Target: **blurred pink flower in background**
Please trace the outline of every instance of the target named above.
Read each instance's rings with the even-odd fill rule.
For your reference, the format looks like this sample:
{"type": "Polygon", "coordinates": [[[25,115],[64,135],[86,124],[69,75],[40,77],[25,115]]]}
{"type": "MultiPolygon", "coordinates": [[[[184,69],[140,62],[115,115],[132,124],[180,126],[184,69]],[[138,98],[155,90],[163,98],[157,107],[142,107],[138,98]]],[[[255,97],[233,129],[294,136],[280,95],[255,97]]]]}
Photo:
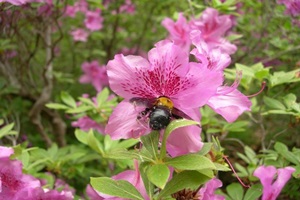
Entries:
{"type": "Polygon", "coordinates": [[[89,117],[87,116],[85,116],[80,118],[76,121],[72,122],[72,126],[75,127],[77,127],[84,131],[90,131],[88,130],[93,129],[103,134],[104,133],[105,125],[100,124],[95,121],[89,117]]]}
{"type": "Polygon", "coordinates": [[[289,14],[293,16],[298,16],[300,13],[300,0],[278,0],[276,1],[280,4],[284,4],[286,8],[285,14],[289,14]]]}
{"type": "Polygon", "coordinates": [[[277,169],[273,166],[260,166],[254,171],[253,175],[259,178],[263,187],[263,191],[262,200],[276,200],[276,199],[285,185],[291,177],[292,173],[296,170],[292,167],[288,167],[277,169]]]}
{"type": "Polygon", "coordinates": [[[100,30],[103,26],[103,17],[101,15],[101,10],[99,9],[94,10],[96,11],[87,11],[85,14],[85,18],[84,23],[87,29],[92,30],[90,31],[95,31],[100,30]]]}
{"type": "Polygon", "coordinates": [[[169,31],[170,35],[170,39],[177,45],[182,46],[183,49],[187,51],[189,51],[191,43],[190,38],[190,28],[185,17],[184,17],[182,13],[179,13],[178,19],[175,23],[172,19],[168,18],[166,18],[162,21],[162,25],[169,31]]]}
{"type": "Polygon", "coordinates": [[[34,0],[0,0],[0,3],[4,3],[5,2],[10,3],[14,5],[19,6],[27,3],[38,2],[40,1],[34,0]]]}
{"type": "Polygon", "coordinates": [[[91,83],[95,88],[98,92],[102,90],[104,86],[107,86],[108,84],[108,78],[105,66],[100,66],[98,61],[96,60],[95,60],[91,62],[84,62],[81,66],[82,69],[84,73],[80,78],[79,81],[81,83],[91,83]]]}
{"type": "Polygon", "coordinates": [[[221,195],[214,194],[215,190],[218,188],[222,187],[222,183],[221,180],[217,179],[218,178],[214,178],[205,183],[205,184],[199,191],[197,194],[200,196],[199,200],[226,200],[224,199],[226,198],[221,195]]]}
{"type": "Polygon", "coordinates": [[[59,192],[55,190],[51,190],[44,188],[42,188],[40,180],[39,180],[34,177],[30,175],[23,174],[22,169],[22,165],[21,161],[17,160],[10,160],[9,156],[10,157],[14,152],[12,148],[4,147],[0,147],[0,199],[14,200],[27,200],[46,199],[69,200],[73,199],[73,195],[71,191],[64,191],[59,192]]]}
{"type": "Polygon", "coordinates": [[[76,16],[77,12],[86,13],[88,10],[88,3],[84,0],[80,0],[76,2],[75,2],[73,6],[72,5],[68,5],[66,6],[65,15],[66,16],[72,17],[72,18],[76,16]]]}
{"type": "Polygon", "coordinates": [[[210,49],[216,48],[220,48],[224,53],[231,54],[235,53],[237,49],[237,47],[225,39],[226,33],[232,28],[233,24],[232,19],[231,21],[230,15],[219,15],[218,11],[212,8],[207,8],[202,14],[200,18],[191,20],[191,29],[194,30],[200,30],[201,32],[201,36],[205,42],[206,42],[210,49]]]}
{"type": "Polygon", "coordinates": [[[72,36],[74,41],[79,41],[86,42],[89,35],[89,32],[84,29],[79,28],[77,29],[76,29],[70,32],[70,33],[72,36]]]}
{"type": "Polygon", "coordinates": [[[135,12],[135,5],[130,1],[132,0],[125,0],[125,3],[124,4],[120,6],[120,10],[121,14],[123,12],[130,14],[134,14],[135,12]]]}

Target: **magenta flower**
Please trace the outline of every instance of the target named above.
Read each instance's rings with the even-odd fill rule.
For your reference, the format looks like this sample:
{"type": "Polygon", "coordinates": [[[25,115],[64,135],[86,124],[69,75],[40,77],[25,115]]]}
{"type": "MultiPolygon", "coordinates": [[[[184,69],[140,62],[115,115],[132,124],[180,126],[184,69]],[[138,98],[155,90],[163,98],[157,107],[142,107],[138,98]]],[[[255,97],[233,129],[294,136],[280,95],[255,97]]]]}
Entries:
{"type": "Polygon", "coordinates": [[[88,185],[86,189],[86,193],[90,200],[103,200],[104,198],[100,196],[102,194],[93,189],[91,185],[88,185]]]}
{"type": "Polygon", "coordinates": [[[75,41],[79,41],[86,42],[89,35],[89,32],[84,29],[79,28],[77,29],[76,29],[70,32],[72,33],[69,33],[73,36],[73,40],[75,41]]]}
{"type": "Polygon", "coordinates": [[[96,11],[87,11],[85,15],[85,19],[84,21],[86,28],[92,31],[100,30],[103,26],[103,17],[101,15],[101,10],[99,9],[94,10],[96,11]]]}
{"type": "Polygon", "coordinates": [[[212,8],[207,8],[202,14],[202,15],[199,19],[195,19],[191,21],[191,29],[194,30],[200,30],[201,32],[201,36],[203,39],[207,44],[210,49],[219,48],[220,48],[222,52],[229,54],[233,54],[237,49],[238,48],[234,45],[228,42],[224,37],[225,35],[232,26],[233,25],[232,20],[231,20],[229,15],[225,15],[219,16],[219,15],[218,11],[212,8]]]}
{"type": "Polygon", "coordinates": [[[293,16],[298,16],[300,13],[300,0],[278,0],[277,2],[281,4],[284,4],[286,8],[285,14],[289,14],[293,16]]]}
{"type": "Polygon", "coordinates": [[[215,94],[218,86],[220,86],[223,81],[222,73],[210,70],[198,63],[188,63],[188,53],[181,50],[181,48],[173,43],[165,41],[163,41],[156,44],[156,47],[149,51],[147,60],[139,56],[130,56],[116,55],[114,60],[109,61],[107,68],[107,72],[111,89],[117,94],[125,98],[115,109],[112,114],[106,127],[105,132],[115,139],[138,137],[150,132],[149,127],[137,120],[137,116],[146,108],[142,106],[136,106],[128,101],[132,98],[137,97],[153,99],[163,96],[169,98],[173,103],[175,108],[181,110],[187,114],[194,113],[194,109],[206,104],[209,98],[215,94]]]}
{"type": "Polygon", "coordinates": [[[85,74],[81,76],[79,82],[82,83],[91,83],[95,88],[98,92],[102,90],[103,87],[108,85],[108,79],[106,71],[106,69],[104,66],[100,66],[98,62],[98,61],[95,60],[91,62],[84,62],[81,67],[83,71],[85,74]]]}
{"type": "Polygon", "coordinates": [[[179,13],[178,19],[175,23],[172,19],[168,18],[167,18],[162,21],[162,25],[169,31],[170,35],[170,39],[174,41],[175,44],[180,46],[185,50],[189,51],[191,43],[190,38],[190,28],[185,17],[184,17],[182,13],[179,13]]]}
{"type": "Polygon", "coordinates": [[[254,171],[253,175],[259,178],[263,187],[263,191],[262,200],[276,200],[276,199],[279,195],[281,191],[290,178],[295,169],[291,167],[288,167],[277,169],[273,166],[260,166],[254,171]],[[277,175],[277,177],[275,181],[274,180],[277,175]]]}
{"type": "Polygon", "coordinates": [[[12,148],[2,147],[0,145],[0,199],[23,200],[34,200],[38,199],[47,200],[55,199],[60,200],[69,200],[73,199],[73,195],[71,191],[64,190],[60,192],[55,190],[43,189],[41,186],[41,182],[37,179],[32,176],[28,175],[22,173],[22,165],[21,161],[17,160],[10,160],[9,158],[14,152],[12,148]]]}
{"type": "Polygon", "coordinates": [[[75,7],[70,5],[67,5],[65,9],[66,9],[64,15],[70,17],[74,18],[76,15],[77,11],[75,7]]]}
{"type": "Polygon", "coordinates": [[[219,179],[215,178],[214,178],[209,181],[199,190],[198,195],[200,196],[199,200],[225,200],[225,197],[224,197],[220,195],[214,194],[214,193],[216,189],[221,187],[222,185],[222,183],[219,179]]]}

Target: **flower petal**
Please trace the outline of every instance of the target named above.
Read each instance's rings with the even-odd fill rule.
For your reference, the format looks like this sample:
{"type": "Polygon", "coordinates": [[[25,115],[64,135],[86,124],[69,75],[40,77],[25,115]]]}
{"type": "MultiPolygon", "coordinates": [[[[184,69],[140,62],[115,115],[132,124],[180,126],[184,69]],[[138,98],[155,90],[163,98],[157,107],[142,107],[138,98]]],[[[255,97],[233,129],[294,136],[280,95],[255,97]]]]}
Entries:
{"type": "Polygon", "coordinates": [[[115,55],[114,59],[108,62],[107,67],[107,74],[109,78],[109,83],[112,90],[117,94],[127,99],[135,97],[139,97],[152,98],[157,96],[156,92],[149,88],[149,84],[153,84],[147,78],[147,73],[148,75],[147,69],[150,69],[150,65],[148,61],[140,56],[124,56],[120,54],[115,55]]]}
{"type": "Polygon", "coordinates": [[[286,168],[281,168],[277,170],[278,175],[276,180],[273,184],[272,187],[273,193],[272,198],[275,200],[278,196],[285,185],[291,177],[292,173],[296,170],[292,167],[284,167],[286,168]]]}
{"type": "Polygon", "coordinates": [[[176,107],[183,108],[193,108],[200,107],[207,103],[208,100],[217,92],[217,88],[223,83],[223,75],[221,72],[215,71],[210,70],[203,66],[199,63],[189,63],[189,71],[186,76],[182,81],[183,82],[182,87],[179,91],[170,97],[176,107]]]}
{"type": "Polygon", "coordinates": [[[272,195],[273,190],[272,185],[273,180],[276,173],[276,168],[273,166],[260,166],[254,171],[253,175],[259,178],[263,187],[263,200],[266,200],[266,196],[267,197],[271,195],[272,195]]]}
{"type": "Polygon", "coordinates": [[[113,140],[121,139],[136,138],[137,138],[151,131],[148,127],[148,124],[143,124],[138,120],[137,119],[137,115],[138,117],[139,113],[145,110],[145,108],[141,106],[136,106],[129,102],[125,100],[123,100],[114,110],[111,116],[110,117],[105,129],[105,133],[110,135],[113,140]]]}
{"type": "Polygon", "coordinates": [[[169,154],[173,157],[182,155],[190,153],[195,153],[202,149],[203,144],[201,141],[200,132],[201,134],[201,128],[197,126],[188,126],[186,127],[179,128],[175,130],[174,130],[168,138],[167,141],[167,150],[169,154]]]}
{"type": "Polygon", "coordinates": [[[218,88],[218,90],[217,94],[211,97],[208,101],[207,105],[208,105],[216,112],[224,117],[228,122],[232,122],[236,120],[244,111],[249,111],[252,104],[250,100],[244,95],[236,89],[235,89],[230,92],[226,94],[226,92],[224,95],[223,91],[225,91],[231,88],[232,87],[226,86],[222,86],[218,88]]]}

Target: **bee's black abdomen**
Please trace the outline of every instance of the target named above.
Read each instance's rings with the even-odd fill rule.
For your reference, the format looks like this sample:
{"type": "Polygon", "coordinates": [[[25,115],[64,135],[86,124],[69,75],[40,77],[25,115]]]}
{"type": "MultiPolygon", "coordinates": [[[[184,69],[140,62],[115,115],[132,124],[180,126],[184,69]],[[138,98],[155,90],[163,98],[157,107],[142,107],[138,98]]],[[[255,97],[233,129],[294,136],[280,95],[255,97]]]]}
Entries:
{"type": "Polygon", "coordinates": [[[149,125],[152,130],[159,130],[163,129],[170,123],[171,119],[171,114],[169,109],[164,107],[158,106],[159,107],[155,107],[152,112],[151,112],[149,116],[150,120],[149,125]]]}

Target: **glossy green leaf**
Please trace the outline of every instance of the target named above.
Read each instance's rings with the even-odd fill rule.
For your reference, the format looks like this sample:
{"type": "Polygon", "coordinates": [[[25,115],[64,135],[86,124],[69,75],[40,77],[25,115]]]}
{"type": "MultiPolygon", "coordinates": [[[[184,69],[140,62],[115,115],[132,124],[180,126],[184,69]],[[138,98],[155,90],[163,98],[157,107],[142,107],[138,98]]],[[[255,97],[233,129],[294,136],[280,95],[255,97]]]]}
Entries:
{"type": "Polygon", "coordinates": [[[73,97],[66,92],[62,91],[60,96],[63,102],[73,108],[76,108],[76,102],[73,97]]]}
{"type": "Polygon", "coordinates": [[[95,137],[92,128],[88,133],[87,144],[94,150],[100,154],[103,155],[104,153],[103,147],[99,141],[95,137]]]}
{"type": "Polygon", "coordinates": [[[80,141],[82,143],[87,145],[88,141],[87,143],[88,137],[88,133],[85,132],[80,129],[76,129],[75,132],[75,136],[79,142],[80,141]]]}
{"type": "Polygon", "coordinates": [[[156,160],[158,155],[159,138],[159,136],[160,136],[158,131],[152,131],[151,133],[141,137],[141,142],[142,140],[143,145],[152,156],[152,158],[156,160]]]}
{"type": "Polygon", "coordinates": [[[166,197],[183,189],[188,188],[194,189],[198,188],[201,184],[203,184],[209,180],[210,180],[210,178],[196,171],[184,171],[180,173],[175,175],[166,185],[164,189],[159,193],[158,198],[158,199],[161,198],[166,197]]]}
{"type": "Polygon", "coordinates": [[[66,110],[70,108],[70,107],[67,106],[63,104],[55,103],[50,103],[46,104],[46,107],[53,109],[61,110],[59,109],[63,110],[66,110]]]}
{"type": "Polygon", "coordinates": [[[241,184],[237,183],[234,183],[230,184],[230,185],[226,187],[226,190],[229,196],[234,200],[242,200],[244,195],[243,186],[242,188],[241,184]]]}
{"type": "Polygon", "coordinates": [[[0,129],[0,138],[1,138],[7,135],[16,135],[17,133],[18,132],[13,132],[11,131],[14,126],[14,123],[11,123],[4,126],[4,127],[0,129]]]}
{"type": "Polygon", "coordinates": [[[151,183],[148,178],[146,172],[148,166],[152,164],[153,163],[147,162],[143,162],[139,164],[139,168],[140,174],[142,179],[147,193],[150,199],[152,199],[154,191],[154,184],[151,183]]]}
{"type": "Polygon", "coordinates": [[[108,88],[104,88],[99,94],[98,92],[97,99],[97,103],[99,108],[100,108],[102,104],[106,101],[109,96],[109,92],[108,88]]]}
{"type": "Polygon", "coordinates": [[[158,187],[162,189],[164,188],[167,182],[170,175],[170,171],[168,167],[164,164],[154,164],[156,165],[152,165],[147,168],[147,177],[151,183],[152,183],[158,187]]]}
{"type": "Polygon", "coordinates": [[[91,178],[91,184],[94,189],[102,193],[117,197],[118,197],[135,200],[145,200],[142,196],[132,184],[127,181],[123,180],[114,180],[110,178],[105,177],[102,177],[98,178],[91,178]]]}
{"type": "Polygon", "coordinates": [[[247,191],[245,194],[245,195],[243,200],[257,200],[262,194],[262,186],[259,184],[255,184],[257,185],[252,185],[247,191]]]}
{"type": "Polygon", "coordinates": [[[177,169],[186,170],[193,170],[212,169],[216,169],[216,168],[213,162],[209,159],[207,157],[196,154],[189,154],[181,156],[180,156],[166,160],[165,163],[177,169]]]}
{"type": "Polygon", "coordinates": [[[286,108],[281,102],[275,99],[265,96],[263,98],[265,104],[270,108],[274,109],[285,110],[286,108]]]}

